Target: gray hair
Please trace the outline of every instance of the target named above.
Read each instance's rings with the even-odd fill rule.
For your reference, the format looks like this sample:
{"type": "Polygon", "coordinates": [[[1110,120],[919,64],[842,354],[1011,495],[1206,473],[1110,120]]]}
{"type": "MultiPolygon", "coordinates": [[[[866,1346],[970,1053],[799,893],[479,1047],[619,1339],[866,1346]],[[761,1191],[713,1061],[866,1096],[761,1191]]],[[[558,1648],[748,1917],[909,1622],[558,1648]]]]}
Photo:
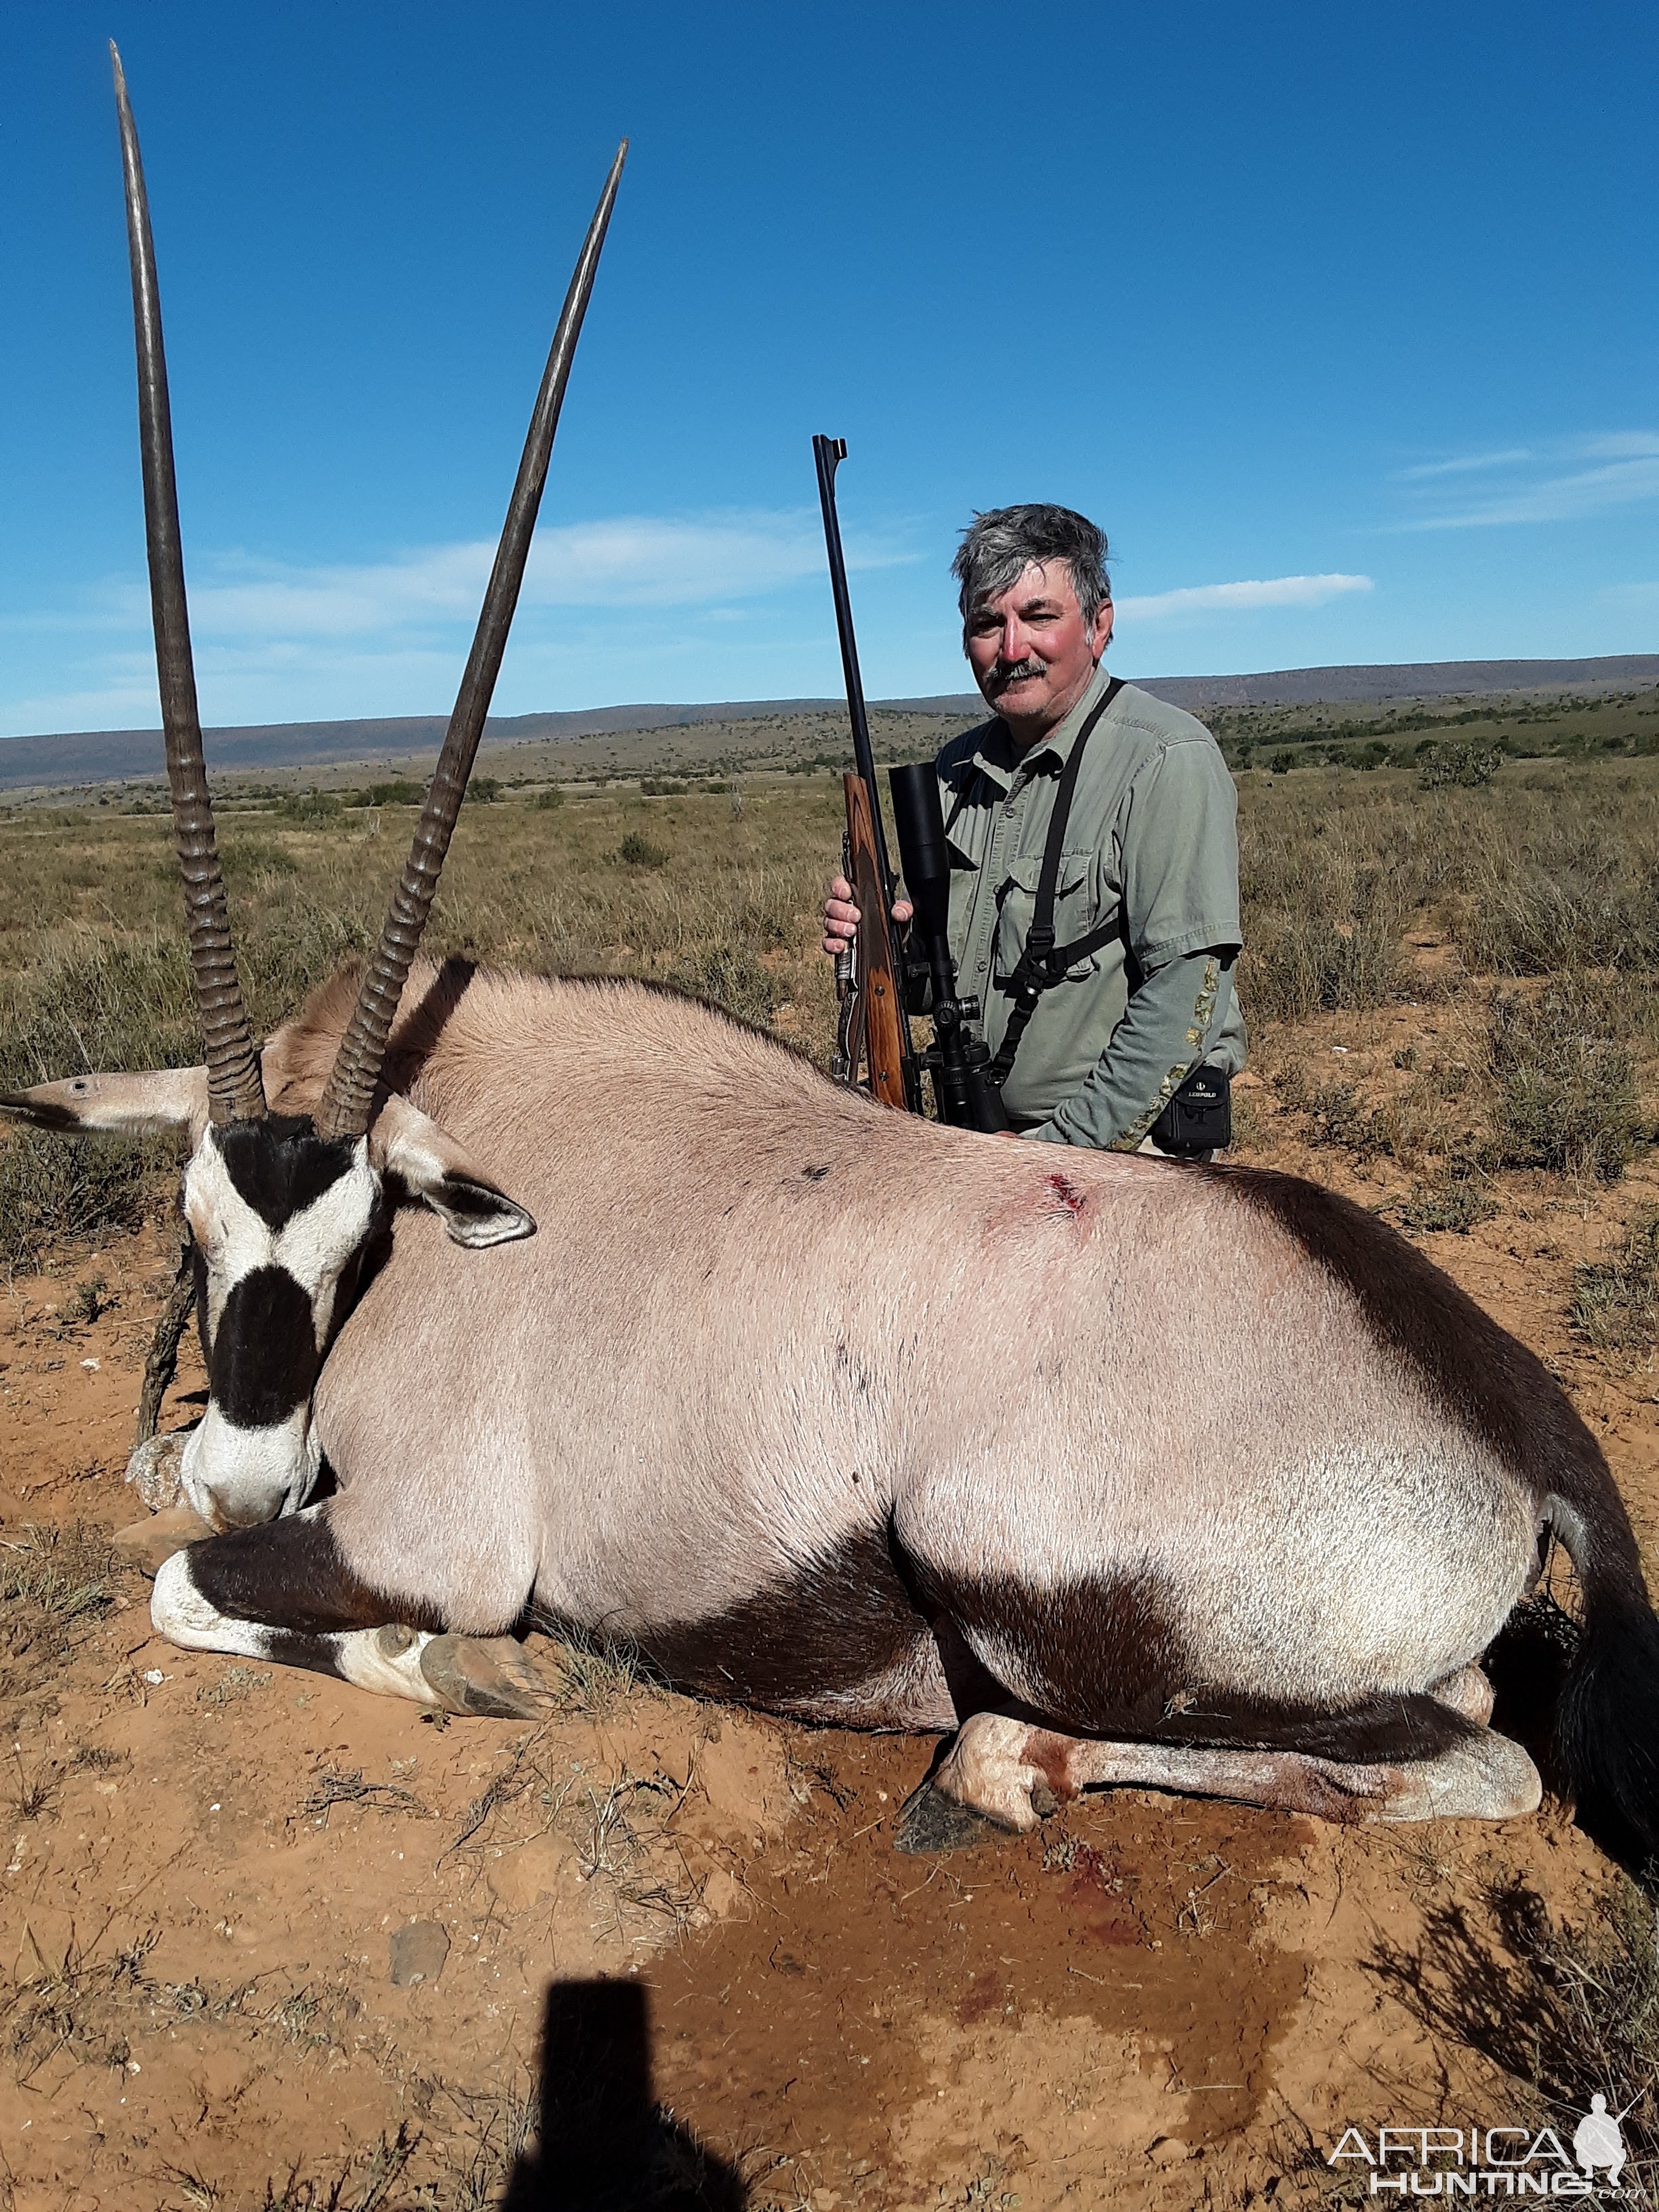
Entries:
{"type": "Polygon", "coordinates": [[[1031,564],[1046,565],[1059,559],[1066,562],[1085,625],[1091,625],[1102,605],[1110,603],[1111,591],[1106,564],[1109,546],[1105,533],[1080,514],[1057,505],[1036,503],[978,513],[966,529],[952,563],[952,574],[960,580],[959,606],[965,623],[973,609],[1006,592],[1031,564]]]}

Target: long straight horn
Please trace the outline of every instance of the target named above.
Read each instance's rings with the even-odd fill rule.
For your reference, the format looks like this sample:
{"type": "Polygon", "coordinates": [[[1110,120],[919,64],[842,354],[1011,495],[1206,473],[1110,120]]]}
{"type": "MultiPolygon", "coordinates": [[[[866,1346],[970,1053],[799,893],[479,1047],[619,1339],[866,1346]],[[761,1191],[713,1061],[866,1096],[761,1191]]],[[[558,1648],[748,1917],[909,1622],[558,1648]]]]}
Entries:
{"type": "Polygon", "coordinates": [[[147,547],[160,693],[177,851],[183,879],[190,957],[205,1048],[210,1115],[215,1123],[262,1118],[266,1110],[260,1067],[239,985],[206,775],[189,632],[166,369],[153,241],[139,147],[120,58],[112,42],[111,51],[122,149],[133,301],[147,547]]]}
{"type": "Polygon", "coordinates": [[[625,139],[617,150],[582,248],[555,333],[468,661],[410,851],[316,1115],[316,1127],[324,1136],[358,1136],[366,1131],[393,1019],[428,916],[477,750],[520,592],[568,380],[628,149],[625,139]]]}

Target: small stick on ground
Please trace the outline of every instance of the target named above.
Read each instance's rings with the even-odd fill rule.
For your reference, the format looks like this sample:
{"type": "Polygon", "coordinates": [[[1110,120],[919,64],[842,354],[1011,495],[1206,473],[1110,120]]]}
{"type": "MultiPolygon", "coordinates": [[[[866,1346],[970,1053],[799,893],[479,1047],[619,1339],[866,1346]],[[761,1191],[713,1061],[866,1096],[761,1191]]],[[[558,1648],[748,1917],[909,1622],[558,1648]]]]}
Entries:
{"type": "Polygon", "coordinates": [[[190,1227],[181,1216],[178,1222],[178,1256],[173,1285],[155,1324],[147,1355],[134,1444],[142,1445],[156,1434],[161,1403],[176,1372],[179,1346],[195,1302],[194,1243],[190,1227]]]}

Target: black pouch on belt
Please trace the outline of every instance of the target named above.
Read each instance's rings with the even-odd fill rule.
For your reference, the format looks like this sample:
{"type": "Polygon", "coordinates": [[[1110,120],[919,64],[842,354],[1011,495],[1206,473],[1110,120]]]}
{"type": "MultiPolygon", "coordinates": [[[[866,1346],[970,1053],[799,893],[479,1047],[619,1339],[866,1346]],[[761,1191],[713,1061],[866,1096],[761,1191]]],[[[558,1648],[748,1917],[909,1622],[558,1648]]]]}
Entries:
{"type": "Polygon", "coordinates": [[[1226,1147],[1231,1141],[1231,1081],[1223,1069],[1200,1065],[1192,1068],[1148,1133],[1153,1143],[1163,1152],[1176,1157],[1188,1157],[1226,1147]]]}

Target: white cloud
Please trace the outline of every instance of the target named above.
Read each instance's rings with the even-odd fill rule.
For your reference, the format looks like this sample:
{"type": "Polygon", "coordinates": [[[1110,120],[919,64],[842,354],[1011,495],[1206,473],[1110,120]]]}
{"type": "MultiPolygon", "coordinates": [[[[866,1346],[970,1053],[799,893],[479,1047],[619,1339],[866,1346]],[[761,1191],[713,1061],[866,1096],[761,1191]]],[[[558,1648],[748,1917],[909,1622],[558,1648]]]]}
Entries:
{"type": "MultiPolygon", "coordinates": [[[[279,563],[233,552],[189,556],[191,634],[204,714],[211,721],[255,721],[436,711],[453,693],[495,556],[492,542],[420,545],[378,562],[279,563]]],[[[755,604],[824,574],[823,538],[816,508],[613,517],[538,530],[530,555],[512,652],[515,675],[580,672],[574,689],[586,697],[597,666],[611,668],[615,697],[635,696],[664,641],[662,617],[642,623],[639,610],[674,610],[676,666],[698,658],[697,634],[708,624],[732,632],[753,623],[755,604]]],[[[149,725],[157,714],[147,589],[142,576],[113,576],[53,607],[0,615],[0,635],[29,639],[71,678],[61,694],[23,679],[0,710],[3,726],[17,730],[149,725]]],[[[854,535],[847,544],[848,565],[855,571],[895,567],[917,558],[896,539],[854,535]]],[[[661,691],[663,697],[681,696],[687,673],[661,691]]]]}
{"type": "MultiPolygon", "coordinates": [[[[683,517],[627,516],[538,530],[527,565],[521,605],[550,607],[690,606],[763,596],[822,570],[825,553],[817,514],[803,510],[683,517]]],[[[427,546],[382,562],[292,567],[226,556],[199,562],[191,593],[192,629],[204,639],[266,640],[364,636],[475,619],[495,553],[493,543],[482,542],[427,546]]],[[[854,568],[889,566],[915,557],[877,543],[848,545],[848,563],[854,568]]]]}
{"type": "Polygon", "coordinates": [[[1449,461],[1406,471],[1407,478],[1423,485],[1424,507],[1396,527],[1409,531],[1446,530],[1579,520],[1618,507],[1659,498],[1659,434],[1636,431],[1587,434],[1540,447],[1449,461]],[[1511,482],[1471,504],[1446,507],[1436,504],[1431,483],[1472,469],[1508,472],[1511,482]]]}
{"type": "MultiPolygon", "coordinates": [[[[627,516],[538,530],[532,544],[520,605],[526,607],[705,606],[760,597],[822,572],[824,556],[821,525],[814,510],[673,517],[627,516]]],[[[192,637],[245,651],[315,641],[424,633],[476,619],[495,550],[493,542],[420,546],[380,562],[289,565],[231,551],[188,559],[192,637]]],[[[149,592],[140,579],[113,576],[73,605],[0,616],[0,629],[11,633],[148,631],[149,592]]],[[[886,542],[854,539],[847,547],[848,567],[855,570],[897,566],[918,557],[886,542]]]]}
{"type": "Polygon", "coordinates": [[[1117,605],[1120,613],[1141,621],[1154,621],[1207,612],[1249,611],[1267,608],[1318,606],[1339,597],[1372,590],[1372,579],[1364,575],[1334,573],[1237,581],[1179,588],[1158,594],[1120,599],[1117,605]]]}
{"type": "Polygon", "coordinates": [[[1528,448],[1513,448],[1503,451],[1451,458],[1441,461],[1415,465],[1401,472],[1402,481],[1423,480],[1474,472],[1527,462],[1534,458],[1528,448]]]}

